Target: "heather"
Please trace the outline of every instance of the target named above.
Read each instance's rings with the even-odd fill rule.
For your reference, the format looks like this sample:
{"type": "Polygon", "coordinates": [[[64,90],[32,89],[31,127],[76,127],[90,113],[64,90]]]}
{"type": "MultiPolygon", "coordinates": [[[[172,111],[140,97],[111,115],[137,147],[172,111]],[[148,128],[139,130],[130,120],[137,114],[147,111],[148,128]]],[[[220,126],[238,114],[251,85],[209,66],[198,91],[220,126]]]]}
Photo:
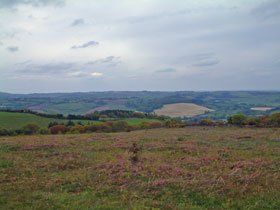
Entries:
{"type": "Polygon", "coordinates": [[[184,128],[168,128],[146,129],[128,132],[53,135],[33,136],[0,137],[0,205],[2,209],[168,209],[278,209],[280,205],[280,128],[201,127],[188,126],[184,128]]]}

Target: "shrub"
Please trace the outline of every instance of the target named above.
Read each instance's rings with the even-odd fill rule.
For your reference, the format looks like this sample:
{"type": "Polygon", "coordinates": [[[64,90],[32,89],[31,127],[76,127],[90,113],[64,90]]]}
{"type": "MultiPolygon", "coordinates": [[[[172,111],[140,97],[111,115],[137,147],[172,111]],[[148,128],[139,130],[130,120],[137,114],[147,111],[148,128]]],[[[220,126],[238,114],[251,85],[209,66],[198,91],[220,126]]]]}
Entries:
{"type": "Polygon", "coordinates": [[[39,131],[39,134],[44,135],[46,135],[51,133],[49,129],[43,128],[42,127],[39,131]]]}
{"type": "Polygon", "coordinates": [[[214,122],[210,119],[203,119],[199,121],[199,125],[206,126],[211,126],[215,124],[215,122],[214,122]]]}
{"type": "Polygon", "coordinates": [[[100,124],[89,124],[91,125],[86,125],[85,127],[85,131],[88,132],[97,132],[100,128],[100,124]]]}
{"type": "Polygon", "coordinates": [[[149,123],[144,121],[144,122],[139,123],[137,126],[138,129],[148,129],[149,127],[149,123]]]}
{"type": "Polygon", "coordinates": [[[108,123],[94,123],[96,124],[92,124],[84,126],[85,127],[85,131],[88,132],[112,132],[112,128],[109,124],[108,126],[108,123]]]}
{"type": "Polygon", "coordinates": [[[246,115],[242,114],[238,114],[231,116],[228,121],[230,124],[239,125],[243,125],[245,124],[247,119],[246,115]]]}
{"type": "Polygon", "coordinates": [[[6,136],[8,134],[7,130],[0,127],[0,136],[6,136]]]}
{"type": "Polygon", "coordinates": [[[75,123],[73,121],[69,120],[66,125],[68,127],[75,126],[75,123]]]}
{"type": "Polygon", "coordinates": [[[255,117],[251,116],[247,118],[247,121],[248,125],[256,126],[260,125],[261,120],[260,119],[259,117],[255,117]]]}
{"type": "Polygon", "coordinates": [[[30,135],[36,133],[40,128],[38,124],[31,122],[26,124],[25,124],[22,129],[23,129],[23,133],[26,135],[30,135]]]}
{"type": "Polygon", "coordinates": [[[153,122],[149,124],[149,128],[151,129],[154,128],[158,128],[163,127],[163,124],[160,122],[153,122]]]}
{"type": "Polygon", "coordinates": [[[76,125],[70,128],[70,133],[85,133],[86,130],[84,126],[80,125],[76,125]]]}
{"type": "Polygon", "coordinates": [[[50,122],[48,126],[48,128],[52,127],[56,125],[59,125],[58,122],[50,122]]]}
{"type": "Polygon", "coordinates": [[[99,124],[99,130],[96,132],[112,132],[112,127],[106,124],[107,123],[101,123],[103,124],[99,124]]]}
{"type": "Polygon", "coordinates": [[[276,113],[275,113],[270,116],[270,124],[274,125],[275,126],[280,126],[280,112],[276,113]]]}
{"type": "Polygon", "coordinates": [[[122,131],[126,131],[126,130],[128,126],[127,122],[122,120],[118,121],[117,121],[113,123],[112,130],[114,132],[122,131]]]}
{"type": "Polygon", "coordinates": [[[51,134],[59,134],[60,133],[65,134],[67,129],[65,125],[56,125],[51,127],[50,126],[50,130],[51,134]]]}

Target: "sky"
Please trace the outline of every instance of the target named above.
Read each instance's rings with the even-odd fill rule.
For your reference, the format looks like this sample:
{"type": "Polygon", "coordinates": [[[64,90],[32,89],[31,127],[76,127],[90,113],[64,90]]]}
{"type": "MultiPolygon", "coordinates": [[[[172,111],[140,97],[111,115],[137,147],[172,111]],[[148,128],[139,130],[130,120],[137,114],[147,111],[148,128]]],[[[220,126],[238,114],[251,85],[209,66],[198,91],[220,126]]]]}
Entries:
{"type": "Polygon", "coordinates": [[[274,0],[132,0],[0,0],[0,92],[21,93],[69,92],[138,90],[175,91],[192,90],[199,91],[230,90],[280,90],[280,0],[274,0]]]}

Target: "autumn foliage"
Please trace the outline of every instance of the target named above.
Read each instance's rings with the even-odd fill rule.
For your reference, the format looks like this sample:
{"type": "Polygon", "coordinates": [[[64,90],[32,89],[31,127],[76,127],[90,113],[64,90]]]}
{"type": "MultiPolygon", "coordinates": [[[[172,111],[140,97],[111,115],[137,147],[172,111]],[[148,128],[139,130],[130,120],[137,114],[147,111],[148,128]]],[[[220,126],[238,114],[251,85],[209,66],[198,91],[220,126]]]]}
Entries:
{"type": "Polygon", "coordinates": [[[60,133],[65,134],[67,130],[67,127],[64,125],[57,125],[50,127],[50,130],[51,134],[59,134],[60,133]]]}

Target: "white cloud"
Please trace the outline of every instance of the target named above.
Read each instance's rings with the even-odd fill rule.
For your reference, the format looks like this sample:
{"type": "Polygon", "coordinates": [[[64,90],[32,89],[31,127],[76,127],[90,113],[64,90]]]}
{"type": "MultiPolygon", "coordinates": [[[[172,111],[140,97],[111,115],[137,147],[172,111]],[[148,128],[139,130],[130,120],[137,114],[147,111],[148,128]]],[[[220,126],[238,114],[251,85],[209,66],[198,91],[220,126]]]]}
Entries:
{"type": "Polygon", "coordinates": [[[103,73],[95,72],[94,72],[90,74],[92,77],[98,77],[103,76],[103,73]]]}

